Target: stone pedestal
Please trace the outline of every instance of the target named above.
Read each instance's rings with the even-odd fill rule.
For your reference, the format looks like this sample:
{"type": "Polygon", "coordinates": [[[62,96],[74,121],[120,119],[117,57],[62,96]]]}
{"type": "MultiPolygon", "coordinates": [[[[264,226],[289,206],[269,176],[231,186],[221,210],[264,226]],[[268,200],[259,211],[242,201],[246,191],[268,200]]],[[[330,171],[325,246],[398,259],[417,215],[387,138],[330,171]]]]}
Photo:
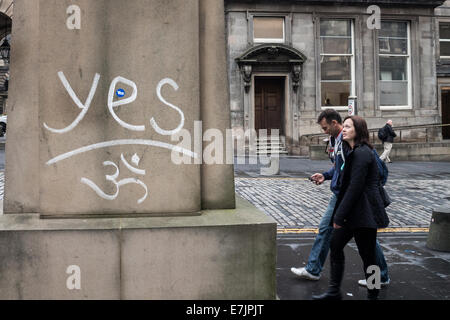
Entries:
{"type": "Polygon", "coordinates": [[[114,219],[40,219],[37,214],[0,215],[0,299],[223,299],[276,299],[276,223],[244,200],[238,198],[236,210],[204,210],[201,216],[187,217],[120,218],[114,219]]]}

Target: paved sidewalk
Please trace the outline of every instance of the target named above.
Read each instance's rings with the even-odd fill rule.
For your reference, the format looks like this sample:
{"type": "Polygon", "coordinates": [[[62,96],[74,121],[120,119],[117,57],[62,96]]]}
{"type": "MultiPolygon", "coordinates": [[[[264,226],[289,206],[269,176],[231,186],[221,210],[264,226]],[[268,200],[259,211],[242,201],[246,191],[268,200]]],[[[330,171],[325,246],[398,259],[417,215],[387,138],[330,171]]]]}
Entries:
{"type": "MultiPolygon", "coordinates": [[[[378,238],[388,264],[391,281],[390,285],[382,288],[380,292],[380,300],[450,300],[450,253],[436,252],[425,247],[427,234],[397,234],[384,234],[378,238]]],[[[327,259],[320,281],[312,281],[301,279],[291,273],[290,268],[294,266],[299,267],[305,266],[314,240],[314,235],[303,234],[305,235],[279,235],[277,241],[277,293],[280,300],[310,300],[312,295],[325,292],[328,286],[329,278],[329,259],[327,259]]],[[[352,240],[344,250],[346,257],[345,273],[342,285],[343,300],[366,300],[367,289],[358,285],[357,281],[363,278],[363,266],[355,244],[352,240]]]]}

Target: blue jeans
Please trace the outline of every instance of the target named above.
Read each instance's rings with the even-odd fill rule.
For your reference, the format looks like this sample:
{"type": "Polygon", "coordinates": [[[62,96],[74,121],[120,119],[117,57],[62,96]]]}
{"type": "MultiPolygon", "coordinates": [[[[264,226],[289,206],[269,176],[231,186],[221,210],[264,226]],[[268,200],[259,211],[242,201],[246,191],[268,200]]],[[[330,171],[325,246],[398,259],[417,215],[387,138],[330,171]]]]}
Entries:
{"type": "MultiPolygon", "coordinates": [[[[306,270],[310,273],[318,277],[322,271],[329,251],[331,236],[333,229],[331,225],[331,220],[337,200],[336,194],[333,194],[330,200],[327,208],[323,216],[319,225],[319,230],[309,256],[306,270]]],[[[382,251],[377,239],[376,244],[376,260],[377,264],[380,268],[381,274],[381,281],[384,282],[389,281],[388,268],[382,251]]]]}

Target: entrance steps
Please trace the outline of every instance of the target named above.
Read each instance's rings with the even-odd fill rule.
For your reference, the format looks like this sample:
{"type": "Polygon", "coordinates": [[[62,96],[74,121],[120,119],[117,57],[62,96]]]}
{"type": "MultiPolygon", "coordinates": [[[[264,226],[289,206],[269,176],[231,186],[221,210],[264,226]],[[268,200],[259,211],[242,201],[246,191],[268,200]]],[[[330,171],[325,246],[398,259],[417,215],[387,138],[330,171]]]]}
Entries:
{"type": "Polygon", "coordinates": [[[262,155],[269,154],[282,154],[287,155],[288,151],[286,150],[285,139],[284,137],[275,136],[274,138],[268,137],[257,138],[257,148],[256,153],[257,155],[264,154],[262,155]]]}

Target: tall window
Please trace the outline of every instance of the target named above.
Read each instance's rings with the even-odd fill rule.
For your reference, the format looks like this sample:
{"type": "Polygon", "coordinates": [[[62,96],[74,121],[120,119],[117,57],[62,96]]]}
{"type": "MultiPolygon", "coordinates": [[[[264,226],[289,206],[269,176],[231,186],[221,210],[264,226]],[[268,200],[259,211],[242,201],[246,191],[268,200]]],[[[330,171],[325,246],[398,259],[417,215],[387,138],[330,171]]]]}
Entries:
{"type": "Polygon", "coordinates": [[[439,26],[439,34],[440,40],[439,38],[440,46],[440,58],[443,59],[450,59],[450,23],[440,23],[439,26]]]}
{"type": "Polygon", "coordinates": [[[321,89],[321,102],[323,108],[333,108],[338,109],[347,108],[348,102],[348,97],[355,94],[354,77],[354,54],[353,25],[352,20],[334,19],[322,19],[320,22],[320,44],[321,89]]]}
{"type": "Polygon", "coordinates": [[[411,104],[411,70],[410,51],[409,26],[409,22],[387,21],[382,21],[379,33],[379,63],[380,85],[380,107],[385,109],[390,107],[399,108],[410,108],[411,104]]]}
{"type": "Polygon", "coordinates": [[[253,37],[255,43],[285,43],[285,21],[284,17],[253,17],[253,37]]]}

